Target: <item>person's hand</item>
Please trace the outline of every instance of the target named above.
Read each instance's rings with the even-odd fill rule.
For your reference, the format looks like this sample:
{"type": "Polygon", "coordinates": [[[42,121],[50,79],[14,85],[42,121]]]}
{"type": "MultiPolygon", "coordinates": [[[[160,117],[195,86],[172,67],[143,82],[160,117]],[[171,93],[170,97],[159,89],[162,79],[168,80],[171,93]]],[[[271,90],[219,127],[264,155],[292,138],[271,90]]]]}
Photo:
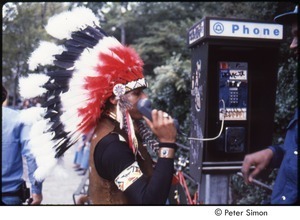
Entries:
{"type": "Polygon", "coordinates": [[[168,143],[175,143],[176,139],[177,131],[173,120],[171,116],[164,112],[163,111],[154,109],[151,113],[152,113],[152,122],[148,119],[145,117],[143,117],[150,128],[157,137],[159,141],[159,142],[168,143]]]}
{"type": "Polygon", "coordinates": [[[273,156],[273,153],[271,149],[266,149],[250,154],[246,155],[243,162],[241,172],[242,172],[245,183],[248,184],[252,182],[254,177],[258,174],[264,169],[266,168],[266,167],[270,162],[273,156]],[[254,166],[254,169],[251,173],[250,170],[251,166],[254,166]]]}
{"type": "Polygon", "coordinates": [[[42,194],[32,194],[32,199],[33,199],[30,205],[40,205],[42,201],[43,197],[42,194]]]}

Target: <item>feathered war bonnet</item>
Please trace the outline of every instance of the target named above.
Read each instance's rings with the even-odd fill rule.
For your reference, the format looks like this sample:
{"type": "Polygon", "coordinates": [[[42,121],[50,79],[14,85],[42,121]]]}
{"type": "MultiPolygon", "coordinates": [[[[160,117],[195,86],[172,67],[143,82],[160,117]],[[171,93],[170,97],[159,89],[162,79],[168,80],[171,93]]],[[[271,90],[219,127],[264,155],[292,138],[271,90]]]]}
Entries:
{"type": "MultiPolygon", "coordinates": [[[[41,42],[39,46],[31,55],[28,61],[30,70],[34,71],[39,66],[46,66],[52,70],[44,74],[31,74],[26,78],[20,78],[20,94],[25,98],[30,98],[45,95],[46,99],[42,106],[45,110],[42,120],[34,125],[30,135],[33,153],[36,157],[38,168],[35,173],[36,180],[44,180],[61,161],[61,157],[82,135],[93,131],[104,109],[107,99],[114,94],[120,100],[126,92],[141,87],[147,87],[143,74],[143,62],[134,49],[123,45],[115,38],[107,35],[100,27],[98,19],[89,8],[79,7],[72,10],[54,16],[50,18],[45,28],[49,34],[64,44],[58,45],[48,42],[41,42]]],[[[116,114],[120,114],[119,106],[116,114]]],[[[130,117],[128,123],[132,123],[130,117]]]]}

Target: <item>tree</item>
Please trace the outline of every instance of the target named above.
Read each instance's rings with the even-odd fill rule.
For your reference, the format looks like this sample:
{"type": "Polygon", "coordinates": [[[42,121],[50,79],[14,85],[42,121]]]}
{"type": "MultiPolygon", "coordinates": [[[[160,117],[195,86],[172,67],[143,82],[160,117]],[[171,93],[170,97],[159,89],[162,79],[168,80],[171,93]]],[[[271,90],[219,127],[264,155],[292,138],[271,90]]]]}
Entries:
{"type": "Polygon", "coordinates": [[[18,90],[18,78],[23,75],[26,75],[28,71],[27,61],[30,54],[37,45],[40,39],[46,38],[45,33],[43,29],[49,15],[64,9],[59,3],[6,3],[4,6],[5,13],[3,18],[2,51],[2,75],[3,73],[2,79],[5,86],[13,98],[12,105],[17,106],[18,90]]]}

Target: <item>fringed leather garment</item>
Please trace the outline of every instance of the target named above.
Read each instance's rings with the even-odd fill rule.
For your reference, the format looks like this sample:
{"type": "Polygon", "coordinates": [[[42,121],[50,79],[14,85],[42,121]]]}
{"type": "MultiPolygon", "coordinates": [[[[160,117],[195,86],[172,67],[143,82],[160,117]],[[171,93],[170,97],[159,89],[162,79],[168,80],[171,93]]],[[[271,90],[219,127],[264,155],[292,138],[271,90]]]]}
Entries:
{"type": "MultiPolygon", "coordinates": [[[[107,135],[112,132],[117,133],[122,136],[125,140],[129,140],[125,132],[119,129],[119,123],[107,117],[102,117],[97,126],[95,130],[94,135],[91,141],[90,165],[89,186],[89,192],[90,204],[97,205],[128,204],[128,201],[125,195],[122,191],[118,189],[114,181],[109,181],[101,177],[98,173],[95,167],[94,156],[95,147],[100,140],[107,135]]],[[[137,160],[140,167],[144,175],[151,177],[153,170],[153,162],[150,155],[147,151],[146,147],[143,146],[140,140],[138,148],[141,156],[137,154],[137,160]],[[141,155],[144,158],[142,160],[141,155]]]]}

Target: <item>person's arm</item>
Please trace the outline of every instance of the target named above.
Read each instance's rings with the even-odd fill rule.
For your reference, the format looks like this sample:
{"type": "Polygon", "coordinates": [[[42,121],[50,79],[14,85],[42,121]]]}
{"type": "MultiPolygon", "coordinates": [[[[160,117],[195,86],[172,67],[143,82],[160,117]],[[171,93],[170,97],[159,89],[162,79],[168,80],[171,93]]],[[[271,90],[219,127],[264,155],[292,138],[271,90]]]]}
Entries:
{"type": "Polygon", "coordinates": [[[273,156],[273,151],[270,149],[268,148],[266,149],[246,155],[243,162],[241,171],[243,175],[245,183],[247,183],[247,184],[252,182],[254,177],[258,174],[264,169],[268,166],[273,156]],[[254,169],[252,171],[250,170],[251,166],[254,166],[254,169]]]}
{"type": "MultiPolygon", "coordinates": [[[[125,192],[132,201],[135,201],[135,203],[144,204],[165,204],[168,197],[171,185],[174,172],[174,158],[163,158],[159,157],[155,166],[155,168],[151,178],[147,180],[147,177],[143,176],[130,186],[125,192]]],[[[165,147],[175,149],[177,145],[166,143],[160,143],[159,146],[161,148],[165,147]]]]}
{"type": "Polygon", "coordinates": [[[37,165],[34,157],[30,151],[29,136],[30,129],[31,125],[24,124],[21,133],[20,141],[21,141],[22,150],[22,154],[26,160],[26,162],[28,170],[28,177],[31,184],[31,188],[32,198],[33,200],[31,204],[41,204],[43,198],[42,195],[42,182],[37,182],[34,177],[34,173],[37,168],[37,165]]]}
{"type": "Polygon", "coordinates": [[[273,156],[268,166],[272,168],[279,168],[283,159],[285,152],[285,151],[282,147],[282,145],[276,145],[272,146],[269,146],[268,149],[272,150],[273,154],[273,156]]]}
{"type": "MultiPolygon", "coordinates": [[[[101,162],[103,168],[109,169],[111,170],[107,174],[111,173],[112,175],[108,176],[108,180],[114,180],[119,189],[126,194],[131,203],[138,204],[165,204],[170,190],[174,169],[174,157],[176,148],[176,144],[175,144],[177,132],[173,119],[164,112],[155,109],[151,111],[152,117],[152,122],[145,117],[144,116],[145,121],[152,131],[157,137],[160,142],[158,160],[151,178],[145,176],[140,169],[135,159],[133,154],[126,143],[120,141],[110,145],[112,146],[106,148],[102,155],[106,156],[94,160],[97,161],[101,161],[99,171],[101,171],[101,162]]],[[[103,144],[107,147],[108,144],[103,144]]]]}
{"type": "MultiPolygon", "coordinates": [[[[126,178],[120,181],[124,187],[119,190],[123,190],[131,204],[165,204],[169,193],[174,170],[174,158],[159,158],[156,164],[152,177],[148,177],[138,170],[133,153],[128,146],[126,142],[119,141],[116,134],[115,139],[108,144],[104,144],[105,140],[98,143],[95,150],[95,156],[96,168],[99,174],[104,178],[111,181],[115,181],[117,177],[122,176],[122,171],[125,177],[126,176],[136,177],[136,179],[132,182],[126,178]],[[125,173],[127,169],[129,172],[125,173]],[[136,172],[130,172],[131,170],[136,172]]],[[[159,147],[175,148],[175,144],[165,144],[161,143],[159,147]]],[[[133,177],[128,179],[134,179],[133,177]]]]}

